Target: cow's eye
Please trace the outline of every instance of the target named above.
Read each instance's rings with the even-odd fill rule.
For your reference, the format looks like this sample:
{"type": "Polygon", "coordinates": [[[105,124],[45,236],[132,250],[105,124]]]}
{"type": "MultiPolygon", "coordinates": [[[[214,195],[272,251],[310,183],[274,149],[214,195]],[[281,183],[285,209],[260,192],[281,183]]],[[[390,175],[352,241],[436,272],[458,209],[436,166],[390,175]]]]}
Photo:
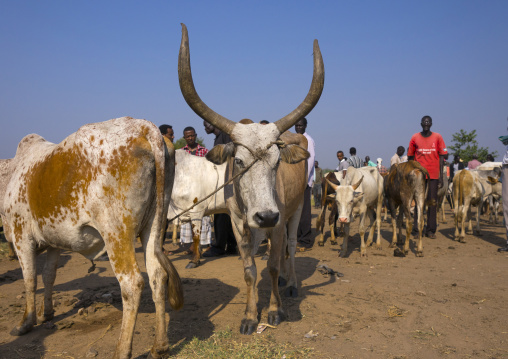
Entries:
{"type": "Polygon", "coordinates": [[[235,164],[240,167],[243,168],[244,166],[244,164],[242,160],[238,158],[235,158],[235,164]]]}

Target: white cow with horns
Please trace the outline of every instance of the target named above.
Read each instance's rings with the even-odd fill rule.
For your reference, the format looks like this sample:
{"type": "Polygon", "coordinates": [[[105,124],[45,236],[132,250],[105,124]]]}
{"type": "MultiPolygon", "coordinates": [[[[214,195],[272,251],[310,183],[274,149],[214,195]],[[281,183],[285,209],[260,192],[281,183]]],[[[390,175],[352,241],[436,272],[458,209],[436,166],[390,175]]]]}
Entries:
{"type": "Polygon", "coordinates": [[[278,280],[281,252],[287,235],[290,254],[294,257],[296,245],[296,236],[297,220],[291,220],[301,208],[306,182],[305,160],[309,155],[307,151],[295,143],[306,144],[298,139],[288,143],[284,142],[281,135],[312,110],[320,98],[324,84],[324,67],[317,40],[314,41],[314,71],[310,89],[305,99],[296,109],[286,116],[267,125],[263,125],[247,120],[236,123],[214,112],[199,97],[195,89],[191,73],[188,34],[186,27],[182,23],[182,39],[179,57],[179,78],[181,91],[186,101],[193,111],[203,119],[230,136],[233,142],[226,145],[219,145],[207,154],[207,158],[215,163],[227,163],[227,180],[245,170],[224,189],[227,209],[231,216],[234,231],[243,261],[244,269],[244,276],[247,286],[247,305],[240,329],[240,333],[249,334],[254,332],[257,326],[257,308],[255,294],[257,272],[253,256],[254,242],[265,234],[258,234],[267,230],[271,231],[271,248],[270,257],[267,264],[272,281],[272,287],[268,318],[269,323],[275,325],[281,321],[282,315],[281,300],[278,289],[278,280]],[[286,221],[290,222],[286,233],[286,221]]]}
{"type": "Polygon", "coordinates": [[[166,216],[174,178],[174,149],[169,142],[165,143],[157,127],[148,121],[124,117],[104,122],[85,125],[58,144],[53,144],[34,134],[24,137],[19,144],[14,158],[0,161],[0,213],[3,217],[6,236],[14,245],[23,272],[26,294],[26,309],[21,323],[12,330],[11,335],[21,335],[30,331],[37,323],[35,303],[36,279],[35,256],[46,249],[47,258],[42,275],[45,289],[43,305],[39,313],[41,323],[54,317],[52,291],[61,250],[75,251],[93,261],[107,251],[112,268],[121,287],[123,314],[120,336],[115,349],[114,358],[127,358],[131,356],[134,328],[144,282],[135,258],[134,240],[139,236],[145,253],[146,266],[155,306],[155,340],[150,352],[153,358],[169,350],[165,312],[165,300],[167,296],[172,307],[178,309],[184,304],[180,278],[171,262],[163,253],[161,247],[166,216]]]}

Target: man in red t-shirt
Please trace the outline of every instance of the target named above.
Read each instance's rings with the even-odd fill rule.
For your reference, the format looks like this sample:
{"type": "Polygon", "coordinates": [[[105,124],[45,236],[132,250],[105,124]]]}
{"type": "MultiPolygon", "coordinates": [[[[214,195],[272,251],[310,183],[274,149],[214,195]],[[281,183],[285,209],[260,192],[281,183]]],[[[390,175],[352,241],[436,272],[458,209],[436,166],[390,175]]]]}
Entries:
{"type": "MultiPolygon", "coordinates": [[[[443,170],[444,156],[448,153],[443,138],[439,133],[431,132],[432,120],[431,116],[424,116],[421,120],[422,131],[413,135],[410,141],[407,154],[409,160],[414,160],[420,163],[429,173],[429,190],[427,200],[433,200],[436,204],[438,188],[443,187],[443,170]]],[[[427,222],[426,235],[430,238],[435,238],[435,234],[437,227],[437,208],[435,204],[434,206],[428,206],[427,213],[427,222]]],[[[414,220],[414,229],[418,229],[417,216],[417,211],[415,207],[414,220]]]]}

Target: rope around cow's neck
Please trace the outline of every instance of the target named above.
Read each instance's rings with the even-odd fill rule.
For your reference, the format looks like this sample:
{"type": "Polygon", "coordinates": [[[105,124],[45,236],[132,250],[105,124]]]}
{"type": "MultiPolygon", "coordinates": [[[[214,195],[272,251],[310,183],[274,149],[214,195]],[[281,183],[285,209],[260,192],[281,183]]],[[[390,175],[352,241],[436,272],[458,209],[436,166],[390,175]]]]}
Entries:
{"type": "Polygon", "coordinates": [[[246,146],[240,143],[235,142],[234,141],[235,145],[239,145],[244,147],[253,155],[254,159],[250,164],[241,171],[235,175],[230,179],[211,193],[202,199],[196,202],[190,207],[186,209],[167,221],[171,222],[191,210],[199,204],[203,202],[215,194],[238,177],[242,175],[256,163],[257,161],[262,159],[262,154],[268,150],[274,144],[281,148],[285,147],[285,143],[281,140],[277,140],[272,142],[268,144],[266,148],[260,152],[261,153],[256,154],[250,149],[246,146]]]}

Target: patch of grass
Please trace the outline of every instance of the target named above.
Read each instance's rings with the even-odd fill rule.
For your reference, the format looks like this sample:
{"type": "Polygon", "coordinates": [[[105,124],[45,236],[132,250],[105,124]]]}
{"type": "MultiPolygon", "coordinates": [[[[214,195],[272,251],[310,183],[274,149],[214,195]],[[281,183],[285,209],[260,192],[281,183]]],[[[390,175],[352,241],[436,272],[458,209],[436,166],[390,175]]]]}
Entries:
{"type": "Polygon", "coordinates": [[[288,359],[293,358],[311,358],[313,349],[309,348],[300,348],[288,343],[281,344],[276,342],[273,336],[269,334],[255,335],[247,341],[242,341],[230,330],[215,332],[210,338],[203,340],[196,338],[178,343],[172,348],[171,353],[175,358],[212,358],[217,359],[236,358],[240,359],[284,358],[288,359]]]}

